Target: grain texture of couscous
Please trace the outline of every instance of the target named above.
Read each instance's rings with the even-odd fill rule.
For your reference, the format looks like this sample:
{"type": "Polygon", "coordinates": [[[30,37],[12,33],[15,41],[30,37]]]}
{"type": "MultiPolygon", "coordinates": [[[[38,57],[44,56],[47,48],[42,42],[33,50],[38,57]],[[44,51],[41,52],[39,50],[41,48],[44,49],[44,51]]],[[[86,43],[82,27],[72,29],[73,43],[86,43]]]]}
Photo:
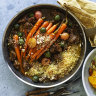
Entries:
{"type": "Polygon", "coordinates": [[[75,66],[80,56],[81,49],[80,45],[73,45],[70,47],[65,51],[61,53],[62,60],[58,61],[57,65],[55,62],[53,62],[49,65],[47,66],[43,66],[40,64],[38,63],[40,62],[36,62],[32,65],[35,65],[27,72],[26,73],[27,75],[32,76],[36,75],[40,76],[40,80],[42,81],[43,79],[47,78],[51,80],[54,80],[58,77],[59,78],[63,77],[69,73],[71,70],[72,72],[72,70],[75,66]]]}

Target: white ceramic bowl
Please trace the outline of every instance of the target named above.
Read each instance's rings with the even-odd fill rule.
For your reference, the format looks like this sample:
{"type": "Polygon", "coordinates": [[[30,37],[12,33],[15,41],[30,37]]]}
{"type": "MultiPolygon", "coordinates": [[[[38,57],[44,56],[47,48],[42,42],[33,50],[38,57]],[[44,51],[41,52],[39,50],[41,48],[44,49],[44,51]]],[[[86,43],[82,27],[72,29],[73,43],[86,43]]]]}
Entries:
{"type": "Polygon", "coordinates": [[[96,96],[96,89],[93,88],[90,84],[88,80],[89,74],[88,69],[89,71],[89,67],[93,58],[94,58],[95,55],[96,57],[96,48],[94,49],[90,52],[85,60],[84,64],[83,65],[82,76],[82,80],[85,91],[87,95],[88,96],[96,96]]]}

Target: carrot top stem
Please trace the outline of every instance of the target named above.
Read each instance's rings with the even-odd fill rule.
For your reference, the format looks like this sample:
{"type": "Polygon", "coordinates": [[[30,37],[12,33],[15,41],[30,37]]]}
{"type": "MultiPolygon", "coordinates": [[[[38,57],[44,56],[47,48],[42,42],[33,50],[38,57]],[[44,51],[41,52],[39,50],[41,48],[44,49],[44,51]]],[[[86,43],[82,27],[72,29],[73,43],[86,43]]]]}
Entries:
{"type": "Polygon", "coordinates": [[[68,19],[66,15],[66,19],[65,24],[69,23],[68,22],[68,19]]]}
{"type": "MultiPolygon", "coordinates": [[[[56,34],[64,21],[64,18],[63,20],[58,28],[54,33],[55,34],[56,34]]],[[[58,22],[57,24],[59,24],[58,22]]]]}

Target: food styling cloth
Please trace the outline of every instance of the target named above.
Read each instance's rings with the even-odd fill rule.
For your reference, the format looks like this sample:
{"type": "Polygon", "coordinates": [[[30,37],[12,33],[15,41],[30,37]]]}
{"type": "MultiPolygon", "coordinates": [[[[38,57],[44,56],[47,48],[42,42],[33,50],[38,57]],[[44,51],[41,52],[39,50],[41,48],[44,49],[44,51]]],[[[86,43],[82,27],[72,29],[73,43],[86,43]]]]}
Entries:
{"type": "Polygon", "coordinates": [[[86,36],[87,36],[90,42],[92,47],[96,47],[96,3],[91,1],[85,0],[58,0],[57,2],[63,7],[65,8],[76,16],[79,20],[85,29],[86,36]]]}

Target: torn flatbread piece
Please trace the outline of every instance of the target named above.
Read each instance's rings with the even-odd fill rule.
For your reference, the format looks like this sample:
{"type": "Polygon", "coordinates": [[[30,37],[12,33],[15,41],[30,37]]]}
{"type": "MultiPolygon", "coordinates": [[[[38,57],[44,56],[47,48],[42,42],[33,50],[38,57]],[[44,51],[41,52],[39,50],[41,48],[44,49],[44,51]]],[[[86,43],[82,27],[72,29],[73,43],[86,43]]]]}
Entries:
{"type": "Polygon", "coordinates": [[[81,23],[86,29],[96,27],[96,3],[86,0],[58,0],[59,4],[64,7],[66,8],[78,18],[81,23]]]}

